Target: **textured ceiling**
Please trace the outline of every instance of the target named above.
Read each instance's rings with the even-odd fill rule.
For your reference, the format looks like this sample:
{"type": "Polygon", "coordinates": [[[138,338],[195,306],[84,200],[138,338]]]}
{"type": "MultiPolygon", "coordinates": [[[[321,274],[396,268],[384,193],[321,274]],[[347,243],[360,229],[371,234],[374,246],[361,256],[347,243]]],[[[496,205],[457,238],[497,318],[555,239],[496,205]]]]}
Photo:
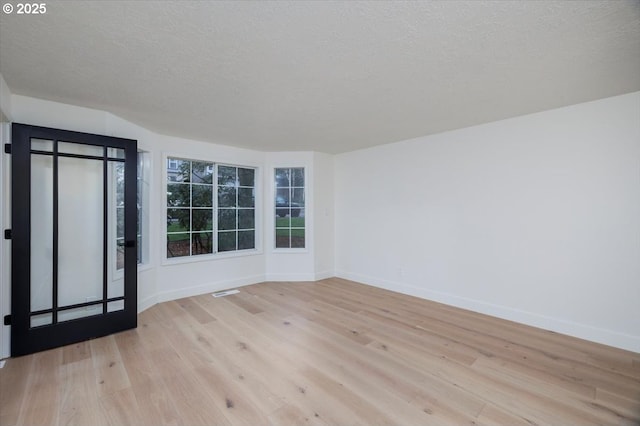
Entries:
{"type": "Polygon", "coordinates": [[[269,151],[280,150],[309,150],[337,153],[640,90],[640,1],[559,1],[319,2],[248,2],[142,1],[48,2],[45,16],[0,15],[0,71],[13,93],[106,110],[159,133],[269,151]]]}

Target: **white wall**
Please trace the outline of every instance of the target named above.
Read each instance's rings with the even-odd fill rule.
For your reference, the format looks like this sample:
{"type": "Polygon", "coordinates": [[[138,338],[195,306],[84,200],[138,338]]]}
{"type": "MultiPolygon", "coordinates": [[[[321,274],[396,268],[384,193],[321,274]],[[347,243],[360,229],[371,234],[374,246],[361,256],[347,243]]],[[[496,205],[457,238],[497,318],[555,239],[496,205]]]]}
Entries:
{"type": "Polygon", "coordinates": [[[313,225],[315,248],[315,279],[322,279],[334,276],[334,249],[335,243],[334,236],[335,232],[334,225],[334,156],[321,153],[314,153],[314,161],[313,165],[314,175],[314,220],[313,225]]]}
{"type": "Polygon", "coordinates": [[[339,155],[335,159],[336,275],[639,352],[640,350],[640,138],[640,92],[339,155]]]}
{"type": "Polygon", "coordinates": [[[4,79],[0,73],[0,122],[11,122],[11,102],[12,94],[4,79]]]}

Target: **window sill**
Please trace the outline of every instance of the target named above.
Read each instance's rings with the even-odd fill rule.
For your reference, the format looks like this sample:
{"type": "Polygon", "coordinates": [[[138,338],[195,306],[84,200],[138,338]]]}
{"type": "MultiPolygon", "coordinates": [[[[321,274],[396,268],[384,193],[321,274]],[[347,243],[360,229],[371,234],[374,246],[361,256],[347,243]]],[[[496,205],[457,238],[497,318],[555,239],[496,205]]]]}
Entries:
{"type": "Polygon", "coordinates": [[[309,253],[309,249],[307,248],[275,248],[271,251],[275,254],[304,254],[309,253]]]}
{"type": "Polygon", "coordinates": [[[146,264],[139,264],[137,270],[139,272],[145,272],[149,270],[153,269],[153,265],[149,263],[144,263],[146,264]]]}
{"type": "Polygon", "coordinates": [[[260,249],[255,249],[253,250],[246,250],[239,252],[236,251],[232,252],[223,252],[207,255],[186,256],[174,258],[168,258],[164,257],[162,260],[162,266],[168,266],[185,264],[197,262],[214,261],[235,258],[262,255],[263,251],[260,249]]]}

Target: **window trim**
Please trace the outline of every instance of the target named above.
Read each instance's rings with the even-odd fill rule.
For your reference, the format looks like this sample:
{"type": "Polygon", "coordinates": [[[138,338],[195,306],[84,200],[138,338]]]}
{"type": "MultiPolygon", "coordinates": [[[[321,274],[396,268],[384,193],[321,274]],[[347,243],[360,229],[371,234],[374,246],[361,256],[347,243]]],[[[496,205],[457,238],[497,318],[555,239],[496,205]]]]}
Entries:
{"type": "MultiPolygon", "coordinates": [[[[258,227],[256,213],[258,209],[257,198],[257,187],[256,183],[257,179],[257,169],[253,167],[230,164],[222,163],[214,163],[214,170],[216,178],[216,182],[214,185],[215,191],[214,209],[217,214],[220,207],[217,205],[218,201],[218,189],[221,185],[217,181],[217,170],[219,166],[235,168],[237,174],[239,169],[254,169],[254,185],[251,187],[243,186],[239,185],[239,177],[238,180],[238,186],[234,187],[237,189],[244,188],[253,188],[254,192],[254,204],[253,208],[247,207],[241,207],[237,205],[234,207],[224,207],[221,209],[232,209],[236,211],[236,228],[233,230],[225,230],[215,229],[215,239],[214,245],[215,249],[214,253],[220,253],[218,254],[241,251],[254,250],[256,247],[248,249],[223,251],[222,252],[218,250],[218,236],[219,232],[236,232],[236,247],[238,246],[239,240],[238,233],[241,231],[254,231],[254,246],[256,246],[258,227]],[[253,209],[254,213],[254,228],[243,229],[239,228],[239,211],[244,209],[253,209]]],[[[239,200],[239,190],[236,193],[236,205],[239,200]]]]}
{"type": "Polygon", "coordinates": [[[260,255],[264,254],[263,245],[263,173],[264,165],[251,161],[230,161],[224,157],[216,161],[210,157],[191,158],[188,154],[169,152],[162,152],[162,187],[160,200],[161,206],[161,226],[162,234],[161,238],[162,250],[160,265],[164,266],[206,261],[220,260],[230,258],[260,255]],[[172,182],[168,181],[167,164],[169,158],[174,158],[191,161],[214,163],[213,195],[214,225],[212,230],[213,236],[213,253],[174,257],[167,257],[167,224],[166,217],[167,207],[167,185],[172,182]],[[251,168],[255,170],[255,248],[241,250],[217,252],[217,211],[218,207],[217,194],[217,169],[219,165],[243,168],[251,168]]]}
{"type": "MultiPolygon", "coordinates": [[[[137,264],[137,268],[138,272],[147,270],[152,267],[151,261],[150,238],[150,216],[149,212],[151,204],[151,182],[152,177],[151,158],[151,152],[142,149],[138,149],[138,166],[142,161],[142,173],[140,177],[143,184],[147,183],[147,190],[142,193],[140,217],[141,221],[140,228],[140,234],[137,234],[140,238],[142,246],[139,247],[140,253],[140,260],[137,264]]],[[[124,275],[124,269],[117,269],[117,242],[119,238],[117,236],[117,212],[118,206],[109,213],[109,240],[110,238],[109,258],[111,281],[117,281],[123,279],[124,275]]],[[[116,200],[117,196],[117,188],[113,184],[110,196],[112,200],[116,200]]],[[[107,172],[111,181],[114,178],[112,169],[107,172]]]]}
{"type": "MultiPolygon", "coordinates": [[[[309,201],[309,172],[310,166],[304,165],[271,165],[271,183],[272,187],[270,204],[271,208],[271,212],[273,219],[271,227],[272,239],[271,249],[274,253],[283,254],[301,254],[309,252],[309,217],[310,208],[309,201]],[[304,208],[305,212],[305,225],[304,229],[305,247],[276,247],[277,229],[275,225],[277,215],[276,212],[277,207],[276,202],[278,187],[276,183],[276,169],[299,169],[303,169],[304,177],[304,192],[305,204],[304,208]]],[[[299,188],[290,186],[289,188],[299,188]]]]}

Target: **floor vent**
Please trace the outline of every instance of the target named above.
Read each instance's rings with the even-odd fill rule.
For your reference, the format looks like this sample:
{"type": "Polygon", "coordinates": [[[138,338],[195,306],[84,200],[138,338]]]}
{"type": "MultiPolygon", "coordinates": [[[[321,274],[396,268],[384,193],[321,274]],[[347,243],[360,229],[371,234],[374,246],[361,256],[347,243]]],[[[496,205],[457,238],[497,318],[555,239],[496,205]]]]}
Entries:
{"type": "Polygon", "coordinates": [[[234,294],[239,293],[239,290],[235,289],[231,290],[227,290],[218,292],[212,294],[213,297],[217,297],[216,298],[234,294]]]}

